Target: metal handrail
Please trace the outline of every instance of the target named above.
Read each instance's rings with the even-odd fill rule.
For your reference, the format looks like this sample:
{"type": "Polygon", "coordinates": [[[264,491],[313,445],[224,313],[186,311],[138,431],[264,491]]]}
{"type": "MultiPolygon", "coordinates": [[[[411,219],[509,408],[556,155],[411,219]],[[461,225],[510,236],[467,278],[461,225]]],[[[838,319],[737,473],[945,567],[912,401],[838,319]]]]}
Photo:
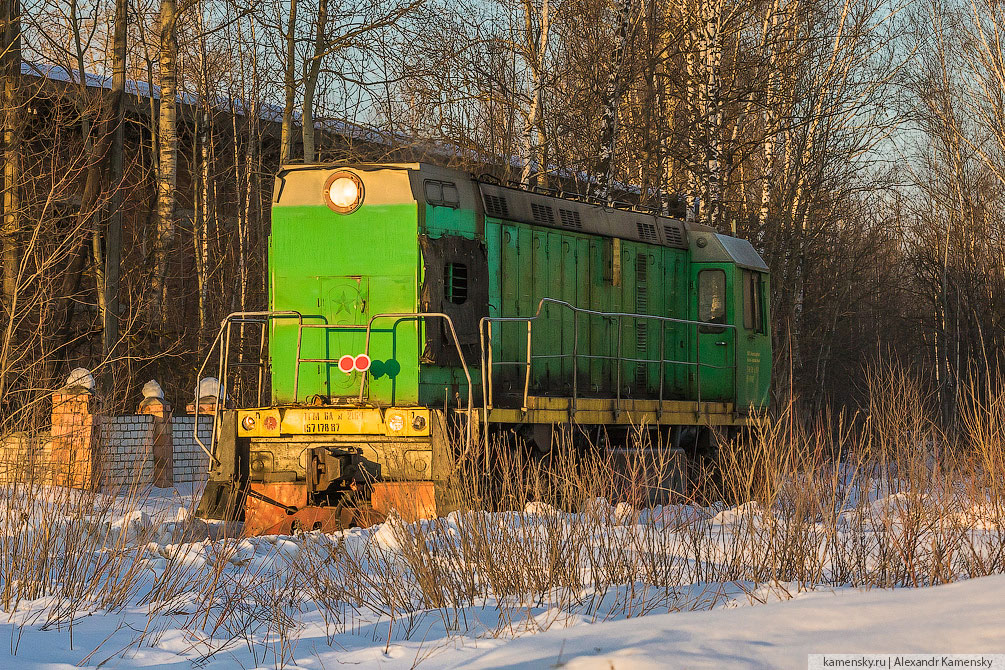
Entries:
{"type": "Polygon", "coordinates": [[[302,334],[304,329],[311,328],[333,330],[361,330],[367,327],[361,324],[304,324],[301,322],[298,326],[296,357],[293,394],[294,401],[296,402],[298,395],[300,367],[302,363],[308,362],[332,364],[337,363],[339,359],[324,358],[316,359],[301,358],[302,334]]]}
{"type": "MultiPolygon", "coordinates": [[[[193,429],[193,436],[197,445],[211,458],[211,464],[220,462],[215,453],[220,407],[227,397],[227,385],[226,374],[229,369],[230,339],[230,330],[233,323],[260,323],[266,326],[273,318],[296,318],[301,326],[303,322],[303,314],[294,310],[286,310],[276,311],[239,311],[228,314],[221,322],[220,328],[197,374],[197,385],[193,429]],[[211,438],[209,448],[199,438],[200,398],[198,394],[198,385],[208,364],[218,345],[220,347],[217,378],[219,386],[217,400],[214,406],[211,438]]],[[[260,341],[259,362],[259,406],[261,401],[265,365],[263,359],[266,328],[264,326],[260,341]]]]}
{"type": "MultiPolygon", "coordinates": [[[[473,384],[470,372],[451,317],[445,313],[429,312],[403,312],[399,313],[383,313],[372,316],[367,324],[364,352],[369,358],[369,349],[373,323],[378,319],[385,318],[397,318],[398,322],[411,319],[442,318],[447,322],[467,381],[468,392],[466,441],[468,450],[472,442],[472,427],[471,414],[473,410],[473,384]]],[[[358,403],[363,404],[367,380],[369,375],[369,370],[362,374],[358,403]]]]}
{"type": "Polygon", "coordinates": [[[662,408],[665,364],[692,366],[696,369],[697,408],[700,412],[701,396],[701,368],[733,369],[733,395],[736,396],[737,346],[737,326],[733,324],[722,324],[655,315],[621,312],[606,312],[576,307],[568,302],[552,298],[542,298],[533,317],[483,317],[478,324],[482,358],[483,422],[487,426],[489,411],[492,407],[492,370],[497,364],[526,367],[521,411],[527,411],[532,363],[534,359],[573,357],[573,392],[569,414],[574,417],[578,390],[578,362],[580,358],[591,360],[597,359],[618,361],[617,372],[616,411],[620,412],[621,398],[621,362],[659,363],[659,408],[662,408]],[[703,326],[732,331],[733,338],[733,366],[718,366],[700,362],[699,338],[695,338],[695,361],[669,360],[665,358],[665,330],[667,322],[699,328],[703,326]],[[554,305],[572,310],[573,316],[573,352],[569,354],[532,354],[532,334],[533,322],[541,318],[545,305],[554,305]],[[579,354],[579,314],[618,320],[618,356],[579,354]],[[628,359],[622,356],[623,346],[622,332],[625,317],[640,320],[654,320],[660,322],[660,359],[628,359]],[[527,360],[511,361],[493,361],[492,342],[492,323],[523,322],[527,324],[527,360]]]}

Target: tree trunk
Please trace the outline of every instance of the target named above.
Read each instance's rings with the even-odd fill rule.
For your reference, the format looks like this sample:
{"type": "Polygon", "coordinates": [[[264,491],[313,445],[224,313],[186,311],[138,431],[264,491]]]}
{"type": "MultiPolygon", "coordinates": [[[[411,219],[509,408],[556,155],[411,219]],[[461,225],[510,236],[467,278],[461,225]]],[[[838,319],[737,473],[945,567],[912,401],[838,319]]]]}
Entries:
{"type": "Polygon", "coordinates": [[[174,230],[175,199],[177,182],[177,149],[176,106],[177,10],[175,0],[161,0],[160,15],[160,57],[159,70],[160,92],[159,119],[159,155],[157,181],[157,202],[155,216],[154,274],[151,299],[158,318],[153,319],[163,325],[167,322],[167,257],[174,230]]]}
{"type": "Polygon", "coordinates": [[[111,359],[119,336],[119,291],[122,221],[122,195],[121,191],[124,161],[124,98],[126,74],[126,43],[128,12],[128,0],[116,0],[112,51],[113,63],[112,88],[112,104],[113,132],[111,154],[111,185],[110,213],[105,244],[104,300],[106,307],[102,326],[103,334],[103,353],[106,359],[111,359]]]}
{"type": "Polygon", "coordinates": [[[613,158],[617,142],[617,120],[622,88],[620,72],[627,47],[632,0],[624,0],[621,9],[618,47],[611,64],[611,70],[604,102],[605,106],[600,142],[600,152],[598,170],[600,185],[599,196],[603,199],[611,201],[613,196],[610,190],[610,184],[613,179],[613,158]]]}
{"type": "Polygon", "coordinates": [[[549,0],[542,0],[538,44],[533,44],[533,23],[532,19],[534,8],[531,0],[524,0],[525,20],[531,65],[531,102],[526,121],[524,136],[524,154],[525,160],[520,179],[521,183],[529,185],[532,177],[536,172],[547,169],[543,162],[544,144],[542,97],[544,84],[545,60],[548,48],[550,28],[549,0]]]}
{"type": "Polygon", "coordinates": [[[723,10],[721,2],[703,2],[702,49],[702,73],[701,86],[704,91],[702,113],[702,124],[704,128],[705,162],[706,180],[702,188],[703,202],[705,206],[705,222],[712,227],[721,228],[723,215],[722,202],[723,180],[722,149],[722,98],[721,94],[720,69],[722,57],[722,20],[723,10]]]}
{"type": "Polygon", "coordinates": [[[0,54],[0,75],[3,79],[4,159],[3,184],[3,220],[0,232],[0,249],[3,259],[3,292],[5,304],[10,305],[17,290],[18,274],[18,253],[17,238],[20,231],[20,200],[19,196],[21,159],[20,152],[20,129],[21,113],[19,95],[21,75],[20,0],[0,0],[0,36],[3,50],[0,54]]]}
{"type": "Polygon", "coordinates": [[[296,64],[295,35],[297,16],[297,0],[290,0],[290,10],[286,36],[286,59],[284,77],[284,87],[285,101],[282,119],[280,159],[280,164],[285,164],[290,159],[291,153],[293,113],[296,89],[295,70],[296,64]]]}
{"type": "Polygon", "coordinates": [[[778,120],[781,116],[779,107],[781,103],[779,92],[780,67],[779,54],[781,40],[778,39],[777,30],[779,15],[779,1],[775,0],[772,4],[765,22],[764,41],[768,51],[767,66],[766,102],[763,117],[764,121],[763,158],[764,163],[758,217],[759,226],[762,231],[767,224],[770,208],[770,202],[775,180],[774,175],[775,151],[778,120]]]}
{"type": "Polygon", "coordinates": [[[309,62],[305,73],[304,86],[304,96],[302,112],[302,134],[304,150],[304,163],[312,163],[316,160],[315,149],[314,104],[317,84],[320,72],[322,57],[325,51],[326,29],[328,21],[328,0],[319,0],[319,11],[317,19],[313,56],[309,62]]]}
{"type": "Polygon", "coordinates": [[[200,36],[198,57],[199,67],[199,81],[200,111],[198,119],[198,151],[194,161],[199,167],[199,177],[195,189],[196,208],[194,213],[193,236],[193,245],[198,297],[198,315],[200,343],[206,335],[208,304],[208,265],[209,261],[208,238],[208,222],[211,210],[210,191],[210,147],[212,140],[212,119],[210,105],[210,81],[206,56],[207,50],[203,20],[203,9],[200,5],[198,18],[200,36]]]}

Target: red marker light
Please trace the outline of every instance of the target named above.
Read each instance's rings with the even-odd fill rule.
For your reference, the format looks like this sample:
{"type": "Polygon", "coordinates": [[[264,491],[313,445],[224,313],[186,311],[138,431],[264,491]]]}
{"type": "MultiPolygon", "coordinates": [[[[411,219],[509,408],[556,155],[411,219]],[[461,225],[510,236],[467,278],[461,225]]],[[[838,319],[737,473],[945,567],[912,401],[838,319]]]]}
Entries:
{"type": "Polygon", "coordinates": [[[354,364],[355,369],[361,372],[365,372],[369,369],[371,364],[371,360],[369,356],[365,354],[360,354],[355,357],[354,364]]]}
{"type": "Polygon", "coordinates": [[[346,374],[350,374],[354,370],[355,364],[355,360],[353,356],[347,354],[342,356],[339,360],[338,365],[339,369],[346,374]]]}
{"type": "Polygon", "coordinates": [[[265,429],[270,431],[275,430],[278,426],[277,419],[273,416],[267,416],[263,421],[263,425],[265,429]]]}

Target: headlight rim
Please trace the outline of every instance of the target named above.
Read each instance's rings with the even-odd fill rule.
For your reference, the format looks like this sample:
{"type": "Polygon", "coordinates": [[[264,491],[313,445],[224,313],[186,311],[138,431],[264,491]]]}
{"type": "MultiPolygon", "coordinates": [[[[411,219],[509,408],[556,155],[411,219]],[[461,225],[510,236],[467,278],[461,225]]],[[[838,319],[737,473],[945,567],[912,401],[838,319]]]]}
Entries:
{"type": "Polygon", "coordinates": [[[325,182],[322,195],[327,206],[334,212],[345,215],[355,212],[363,203],[365,196],[365,191],[362,179],[355,173],[348,170],[338,170],[327,178],[325,182]],[[354,202],[347,206],[342,206],[335,203],[331,197],[331,187],[337,180],[347,178],[353,181],[357,189],[357,196],[354,202]]]}

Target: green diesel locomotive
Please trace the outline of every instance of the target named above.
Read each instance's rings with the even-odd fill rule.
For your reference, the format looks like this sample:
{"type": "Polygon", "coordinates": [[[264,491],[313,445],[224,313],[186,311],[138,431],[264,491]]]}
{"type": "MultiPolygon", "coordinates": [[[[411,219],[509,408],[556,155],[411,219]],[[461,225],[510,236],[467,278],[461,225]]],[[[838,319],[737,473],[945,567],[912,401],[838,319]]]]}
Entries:
{"type": "Polygon", "coordinates": [[[405,518],[429,517],[447,511],[446,490],[457,442],[485,440],[498,426],[540,436],[560,424],[613,427],[635,425],[686,427],[741,426],[767,403],[771,364],[768,269],[750,243],[693,223],[631,209],[511,187],[426,163],[409,164],[295,165],[282,168],[275,181],[269,254],[267,311],[231,314],[223,323],[214,350],[223,399],[248,356],[231,352],[234,329],[261,325],[262,362],[257,374],[259,399],[248,407],[214,406],[210,477],[198,512],[202,517],[244,520],[247,533],[332,527],[360,520],[360,499],[374,519],[394,506],[405,518]],[[461,425],[460,437],[449,437],[448,426],[461,425]]]}

